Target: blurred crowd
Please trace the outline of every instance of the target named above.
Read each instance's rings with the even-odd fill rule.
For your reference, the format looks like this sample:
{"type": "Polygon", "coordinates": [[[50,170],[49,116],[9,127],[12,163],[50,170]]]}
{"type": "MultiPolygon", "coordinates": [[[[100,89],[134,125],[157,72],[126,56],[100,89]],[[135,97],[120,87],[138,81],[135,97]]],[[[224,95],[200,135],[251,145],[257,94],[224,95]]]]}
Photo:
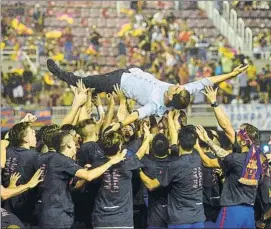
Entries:
{"type": "MultiPolygon", "coordinates": [[[[118,52],[117,59],[118,67],[123,68],[133,65],[139,66],[155,75],[160,79],[166,82],[183,84],[206,77],[231,72],[233,68],[240,64],[250,63],[247,75],[243,75],[232,81],[226,82],[220,85],[219,96],[220,102],[227,103],[247,103],[254,102],[269,103],[271,96],[271,75],[270,64],[258,70],[251,60],[230,46],[227,40],[222,36],[218,35],[213,43],[209,44],[203,34],[196,34],[194,30],[189,28],[186,20],[177,18],[172,12],[160,11],[151,16],[145,16],[146,1],[132,1],[130,9],[122,9],[121,13],[130,18],[130,22],[122,26],[116,37],[118,43],[111,46],[117,46],[118,52]],[[216,53],[214,56],[210,55],[215,46],[216,53]]],[[[1,26],[3,37],[1,48],[10,47],[19,50],[23,47],[38,48],[40,56],[50,57],[59,63],[66,70],[77,73],[82,76],[99,74],[111,70],[97,62],[99,51],[103,43],[103,38],[94,24],[90,29],[86,41],[80,48],[74,46],[72,30],[69,25],[60,32],[47,31],[44,25],[44,19],[47,12],[37,3],[34,8],[29,10],[31,17],[21,23],[20,18],[25,14],[24,8],[18,3],[17,16],[11,17],[11,12],[2,15],[1,26]],[[26,39],[20,40],[18,35],[23,35],[26,39]]],[[[71,105],[73,97],[71,91],[61,83],[45,69],[41,68],[35,74],[25,63],[25,67],[18,69],[9,66],[8,72],[3,72],[2,94],[4,98],[2,105],[9,104],[41,104],[45,106],[71,105]]],[[[270,44],[270,30],[259,34],[254,41],[254,52],[257,47],[264,48],[270,44]]],[[[203,95],[197,94],[193,102],[197,104],[206,103],[203,95]]],[[[21,57],[14,54],[11,58],[17,60],[21,57]]],[[[247,10],[247,3],[238,2],[237,7],[244,3],[247,10]]]]}

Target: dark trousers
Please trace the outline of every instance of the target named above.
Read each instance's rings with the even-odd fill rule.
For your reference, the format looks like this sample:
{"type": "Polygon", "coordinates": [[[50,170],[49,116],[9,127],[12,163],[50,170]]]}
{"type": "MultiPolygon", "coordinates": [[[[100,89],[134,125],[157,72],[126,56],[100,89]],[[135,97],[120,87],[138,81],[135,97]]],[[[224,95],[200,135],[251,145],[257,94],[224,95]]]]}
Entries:
{"type": "Polygon", "coordinates": [[[113,86],[117,84],[120,85],[121,81],[121,77],[124,72],[129,72],[128,70],[124,69],[120,69],[115,71],[104,74],[98,75],[92,75],[85,77],[81,77],[77,76],[70,72],[69,73],[63,72],[63,74],[61,74],[60,78],[70,85],[76,86],[76,84],[80,78],[83,82],[87,88],[93,88],[95,89],[95,93],[102,93],[100,92],[112,93],[114,90],[113,86]]]}

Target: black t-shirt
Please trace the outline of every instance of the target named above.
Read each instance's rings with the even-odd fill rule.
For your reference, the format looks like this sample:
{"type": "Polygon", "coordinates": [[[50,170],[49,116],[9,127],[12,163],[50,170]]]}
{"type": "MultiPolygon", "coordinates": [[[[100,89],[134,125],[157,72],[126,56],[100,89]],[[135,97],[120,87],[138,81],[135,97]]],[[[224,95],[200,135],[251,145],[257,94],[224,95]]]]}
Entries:
{"type": "Polygon", "coordinates": [[[195,152],[185,155],[180,156],[177,160],[169,164],[167,173],[158,178],[158,179],[163,187],[170,185],[170,189],[168,197],[168,207],[169,225],[190,224],[204,222],[205,220],[204,210],[202,200],[203,202],[202,183],[202,164],[200,156],[195,152]]]}
{"type": "MultiPolygon", "coordinates": [[[[161,221],[165,223],[166,223],[168,219],[167,212],[168,198],[168,194],[169,190],[168,187],[159,187],[159,188],[153,191],[149,192],[149,196],[148,215],[148,225],[151,226],[164,226],[162,225],[158,225],[155,223],[160,223],[161,221]]],[[[173,161],[173,157],[169,156],[165,158],[161,158],[161,159],[153,156],[147,155],[143,157],[141,161],[144,166],[143,170],[146,175],[153,179],[157,178],[157,177],[161,176],[162,173],[166,173],[169,163],[173,161]]]]}
{"type": "Polygon", "coordinates": [[[49,160],[48,167],[44,182],[44,190],[42,194],[42,204],[41,211],[40,226],[47,227],[56,227],[54,228],[63,227],[71,227],[73,222],[74,212],[74,207],[73,202],[71,196],[70,189],[69,185],[71,180],[75,175],[76,173],[81,167],[75,163],[75,161],[59,153],[55,153],[49,160]]]}
{"type": "Polygon", "coordinates": [[[219,163],[224,173],[225,177],[225,181],[223,185],[223,188],[221,196],[221,206],[230,206],[246,204],[247,205],[254,205],[256,197],[257,187],[253,186],[244,185],[238,181],[241,177],[247,153],[232,153],[225,157],[224,160],[219,160],[219,163]]]}
{"type": "MultiPolygon", "coordinates": [[[[133,200],[134,207],[135,206],[144,205],[144,193],[147,193],[146,189],[140,178],[139,174],[140,173],[136,170],[133,171],[132,182],[133,200]]],[[[142,144],[142,140],[140,137],[139,139],[133,140],[124,145],[124,149],[125,147],[127,150],[126,158],[134,157],[141,146],[142,144]]]]}
{"type": "Polygon", "coordinates": [[[37,169],[41,169],[42,170],[42,174],[41,179],[43,179],[43,181],[39,184],[38,189],[38,198],[41,198],[41,195],[43,191],[44,186],[44,182],[48,169],[48,165],[51,158],[57,152],[51,151],[50,151],[46,153],[40,153],[37,158],[36,167],[37,169]]]}
{"type": "MultiPolygon", "coordinates": [[[[220,179],[218,175],[215,170],[216,169],[210,168],[208,168],[203,166],[202,168],[203,180],[203,203],[206,204],[213,206],[220,206],[220,179]]],[[[216,156],[209,152],[205,154],[212,159],[216,158],[216,156]]]]}
{"type": "MultiPolygon", "coordinates": [[[[36,151],[23,148],[19,147],[8,147],[6,155],[6,162],[5,167],[3,170],[3,180],[2,182],[4,187],[8,187],[11,175],[16,172],[21,174],[21,176],[16,185],[26,184],[32,177],[36,171],[36,162],[38,155],[36,151]]],[[[32,211],[34,207],[36,199],[36,189],[32,189],[23,193],[8,200],[4,203],[5,207],[10,211],[24,209],[24,211],[32,211]]]]}
{"type": "MultiPolygon", "coordinates": [[[[124,226],[129,227],[133,227],[133,209],[132,186],[131,182],[132,176],[132,171],[142,167],[142,165],[136,157],[128,158],[125,161],[113,166],[104,173],[101,178],[101,186],[95,201],[95,205],[93,215],[93,225],[96,227],[122,227],[124,226]]],[[[105,158],[100,161],[100,165],[106,163],[109,159],[105,158]]]]}

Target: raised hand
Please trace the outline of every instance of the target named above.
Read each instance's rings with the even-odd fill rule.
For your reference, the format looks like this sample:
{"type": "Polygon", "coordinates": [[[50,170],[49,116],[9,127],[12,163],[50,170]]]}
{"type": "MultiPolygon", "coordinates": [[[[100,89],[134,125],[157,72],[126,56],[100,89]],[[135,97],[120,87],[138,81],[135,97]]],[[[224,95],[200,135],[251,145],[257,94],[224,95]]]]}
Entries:
{"type": "Polygon", "coordinates": [[[21,176],[20,173],[13,173],[10,178],[10,182],[8,188],[14,188],[18,185],[16,185],[18,180],[19,180],[21,176]]]}
{"type": "Polygon", "coordinates": [[[79,92],[87,93],[88,90],[89,92],[89,88],[86,88],[82,80],[83,79],[79,79],[77,83],[76,82],[78,92],[81,93],[79,92]]]}
{"type": "Polygon", "coordinates": [[[118,98],[120,101],[124,101],[126,98],[123,91],[122,92],[122,88],[121,90],[118,84],[117,84],[113,86],[115,94],[118,98]]]}
{"type": "Polygon", "coordinates": [[[40,179],[43,172],[41,169],[38,169],[31,179],[27,184],[28,184],[29,188],[33,188],[37,186],[37,184],[38,184],[44,180],[42,179],[40,179]]]}
{"type": "Polygon", "coordinates": [[[151,139],[152,138],[152,134],[150,132],[150,127],[147,122],[144,122],[143,124],[144,138],[144,139],[148,139],[146,138],[151,139]]]}
{"type": "Polygon", "coordinates": [[[27,113],[25,116],[20,122],[31,122],[32,123],[36,121],[37,119],[38,118],[34,115],[30,113],[27,113]]]}
{"type": "Polygon", "coordinates": [[[206,86],[205,88],[205,92],[201,92],[205,95],[206,95],[207,98],[212,105],[216,100],[217,102],[217,94],[218,88],[217,88],[214,90],[212,86],[206,86]]]}
{"type": "Polygon", "coordinates": [[[199,124],[196,128],[196,131],[199,137],[202,141],[207,142],[209,139],[210,141],[210,139],[205,129],[200,125],[199,124]]]}
{"type": "Polygon", "coordinates": [[[234,68],[233,72],[232,70],[232,75],[236,76],[237,75],[245,71],[249,68],[249,65],[244,65],[246,66],[240,65],[238,67],[234,68]]]}
{"type": "Polygon", "coordinates": [[[112,164],[113,165],[125,160],[125,157],[127,153],[127,149],[123,149],[125,150],[120,151],[114,156],[110,159],[110,161],[112,164]]]}

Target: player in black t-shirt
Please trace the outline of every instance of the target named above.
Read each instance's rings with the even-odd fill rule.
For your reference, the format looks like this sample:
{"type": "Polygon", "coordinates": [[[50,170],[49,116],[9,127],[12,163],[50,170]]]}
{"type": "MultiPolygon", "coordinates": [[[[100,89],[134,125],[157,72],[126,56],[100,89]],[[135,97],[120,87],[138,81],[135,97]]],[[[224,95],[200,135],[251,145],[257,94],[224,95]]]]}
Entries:
{"type": "MultiPolygon", "coordinates": [[[[143,171],[147,176],[153,179],[159,176],[160,174],[165,172],[170,162],[173,161],[173,157],[169,153],[169,141],[164,134],[158,133],[154,138],[152,142],[151,155],[145,155],[141,161],[144,166],[143,171]]],[[[149,190],[148,201],[148,221],[147,221],[149,229],[153,228],[167,228],[168,216],[168,197],[169,187],[160,187],[154,190],[149,190]]],[[[142,172],[140,174],[144,176],[142,172]]]]}
{"type": "MultiPolygon", "coordinates": [[[[162,172],[156,179],[151,179],[144,174],[141,175],[147,187],[153,189],[158,187],[161,185],[164,187],[170,185],[168,200],[168,228],[204,228],[204,220],[205,222],[204,210],[202,200],[203,200],[202,187],[202,165],[200,157],[193,149],[197,142],[197,135],[194,126],[187,126],[180,129],[178,135],[179,157],[178,159],[170,163],[166,173],[162,172]]],[[[171,138],[177,138],[172,136],[172,133],[177,136],[177,131],[170,130],[171,138]]],[[[169,121],[169,129],[172,128],[169,121]]],[[[169,114],[169,120],[171,119],[169,114]]]]}
{"type": "Polygon", "coordinates": [[[74,218],[74,208],[71,196],[69,184],[71,183],[71,179],[75,176],[85,180],[90,181],[98,177],[113,165],[118,163],[124,159],[126,152],[118,153],[105,164],[90,171],[85,170],[75,163],[76,147],[73,137],[69,132],[62,132],[57,134],[54,139],[56,151],[62,153],[56,153],[50,158],[47,171],[44,182],[44,190],[42,194],[42,198],[41,215],[39,225],[42,228],[71,228],[74,218]]]}
{"type": "Polygon", "coordinates": [[[233,149],[240,148],[240,153],[226,151],[214,144],[208,137],[208,136],[202,127],[198,127],[198,133],[203,141],[205,141],[212,149],[220,159],[211,159],[205,156],[201,149],[198,149],[206,166],[211,167],[221,167],[225,175],[225,180],[221,196],[221,206],[225,206],[221,210],[216,225],[217,227],[226,228],[255,228],[254,212],[253,208],[255,201],[258,182],[261,176],[264,176],[268,168],[266,157],[261,152],[259,148],[259,132],[257,128],[247,123],[240,126],[237,135],[235,132],[227,116],[224,112],[218,105],[216,98],[217,91],[210,87],[207,87],[205,93],[215,111],[216,117],[220,126],[225,132],[231,143],[236,145],[233,149]]]}
{"type": "MultiPolygon", "coordinates": [[[[210,168],[204,166],[202,167],[203,179],[203,200],[204,210],[206,218],[205,226],[216,222],[218,214],[219,214],[220,210],[220,200],[221,182],[220,177],[218,171],[218,169],[210,168]]],[[[203,142],[204,141],[199,140],[199,144],[204,153],[210,158],[216,158],[216,156],[211,150],[207,143],[203,142]]],[[[206,131],[209,137],[213,140],[214,138],[212,132],[208,130],[206,131]]]]}
{"type": "MultiPolygon", "coordinates": [[[[150,140],[150,135],[149,133],[145,135],[144,142],[135,156],[129,157],[123,162],[108,169],[101,178],[101,186],[95,201],[95,205],[93,215],[93,224],[94,228],[134,228],[133,217],[133,205],[132,186],[131,182],[132,176],[132,171],[136,170],[142,167],[142,165],[138,159],[141,159],[144,155],[149,145],[150,140]]],[[[106,157],[99,162],[102,164],[106,162],[118,152],[123,142],[123,139],[121,135],[117,133],[111,133],[103,137],[101,144],[105,152],[106,157]]]]}
{"type": "MultiPolygon", "coordinates": [[[[103,149],[99,146],[98,141],[98,136],[97,131],[96,124],[93,119],[87,119],[80,122],[76,125],[77,130],[81,138],[83,143],[80,148],[77,154],[77,160],[79,165],[83,167],[89,163],[92,167],[96,167],[97,162],[104,158],[104,153],[103,149]]],[[[79,221],[83,221],[87,228],[92,228],[92,214],[94,206],[97,193],[100,186],[100,181],[101,180],[97,179],[94,181],[86,184],[83,190],[80,190],[73,192],[73,196],[75,207],[76,219],[79,221]]]]}
{"type": "MultiPolygon", "coordinates": [[[[5,166],[3,170],[3,178],[2,183],[6,188],[9,184],[11,174],[15,173],[19,173],[21,176],[18,181],[18,185],[25,184],[29,181],[36,171],[36,162],[38,154],[36,151],[31,149],[31,148],[36,146],[36,140],[35,131],[31,127],[31,122],[22,122],[15,125],[10,129],[9,134],[9,138],[10,144],[7,149],[6,156],[6,161],[5,166]]],[[[25,192],[15,197],[11,198],[4,202],[4,208],[9,211],[15,214],[22,222],[27,223],[34,224],[32,214],[34,210],[36,199],[36,190],[32,189],[25,192]]]]}

